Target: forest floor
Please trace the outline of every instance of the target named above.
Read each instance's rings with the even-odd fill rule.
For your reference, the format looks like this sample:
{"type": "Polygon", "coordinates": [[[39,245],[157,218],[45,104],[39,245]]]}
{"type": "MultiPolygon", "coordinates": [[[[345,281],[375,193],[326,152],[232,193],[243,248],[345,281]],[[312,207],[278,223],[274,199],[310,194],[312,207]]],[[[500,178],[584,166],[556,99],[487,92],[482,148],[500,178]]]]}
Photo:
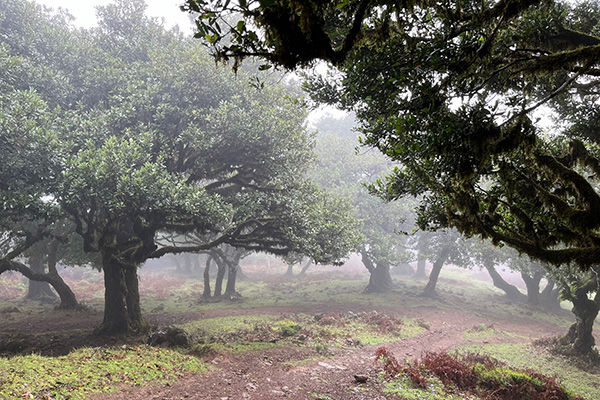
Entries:
{"type": "MultiPolygon", "coordinates": [[[[155,327],[177,326],[185,329],[196,343],[190,352],[202,358],[209,370],[184,376],[169,384],[120,385],[115,393],[92,395],[93,400],[141,399],[148,400],[211,399],[223,400],[280,398],[336,400],[400,398],[389,394],[389,386],[382,373],[382,364],[375,359],[376,350],[384,345],[400,362],[417,359],[427,352],[461,349],[472,351],[480,346],[524,345],[534,358],[539,350],[529,345],[535,340],[564,334],[573,316],[565,310],[557,315],[543,313],[523,305],[508,304],[498,292],[489,292],[483,301],[481,288],[468,279],[452,277],[440,282],[440,298],[433,300],[418,297],[418,290],[425,282],[400,279],[394,292],[380,296],[357,295],[358,289],[365,283],[363,275],[334,285],[329,273],[304,281],[292,280],[282,283],[276,279],[241,285],[248,293],[241,302],[203,303],[189,299],[189,293],[198,289],[200,283],[174,279],[171,284],[188,288],[165,292],[159,296],[152,292],[144,294],[146,320],[155,327]],[[379,330],[365,335],[363,321],[377,325],[379,330]],[[299,329],[288,335],[278,335],[287,323],[299,329]],[[223,324],[223,328],[210,331],[211,326],[223,324]],[[357,382],[357,374],[368,380],[357,382]]],[[[0,309],[10,307],[22,308],[21,312],[7,312],[1,315],[0,343],[18,339],[28,351],[46,355],[61,355],[79,347],[136,345],[147,341],[147,337],[100,337],[93,335],[93,329],[100,324],[102,315],[94,305],[94,299],[88,299],[91,306],[85,311],[51,311],[43,306],[27,309],[22,300],[0,301],[0,309]]],[[[540,357],[548,357],[540,350],[540,357]]]]}
{"type": "MultiPolygon", "coordinates": [[[[313,349],[303,346],[284,345],[268,349],[237,353],[212,354],[206,360],[215,366],[207,373],[185,378],[168,387],[150,386],[124,389],[117,394],[96,396],[94,400],[138,399],[153,400],[206,399],[274,399],[279,398],[302,399],[369,399],[374,400],[387,398],[383,391],[385,382],[379,378],[380,366],[375,360],[377,347],[386,346],[398,360],[413,359],[428,351],[446,351],[462,345],[501,343],[528,343],[537,338],[561,334],[565,330],[552,324],[532,324],[526,319],[515,321],[492,321],[486,318],[469,315],[459,310],[445,311],[430,307],[418,307],[401,314],[393,313],[399,317],[418,318],[428,322],[430,328],[415,336],[397,341],[353,348],[343,348],[331,349],[329,355],[315,355],[313,349]],[[502,329],[478,339],[465,338],[464,331],[494,324],[502,329]],[[369,378],[366,383],[357,383],[354,375],[363,375],[369,378]]],[[[358,305],[335,304],[312,309],[312,312],[327,314],[333,313],[356,312],[358,305]]],[[[266,309],[251,309],[252,313],[262,314],[267,313],[307,313],[306,307],[286,307],[283,311],[271,307],[266,309]]],[[[235,309],[220,309],[203,315],[213,317],[239,312],[235,309]]],[[[378,312],[392,315],[389,310],[378,306],[378,312]]]]}

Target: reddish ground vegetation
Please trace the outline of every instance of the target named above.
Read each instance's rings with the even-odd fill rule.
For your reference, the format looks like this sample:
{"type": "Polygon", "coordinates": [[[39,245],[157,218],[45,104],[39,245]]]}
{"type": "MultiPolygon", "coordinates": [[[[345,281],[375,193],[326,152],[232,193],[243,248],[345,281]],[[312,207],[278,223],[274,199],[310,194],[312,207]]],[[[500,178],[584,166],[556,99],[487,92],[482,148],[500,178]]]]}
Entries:
{"type": "Polygon", "coordinates": [[[416,387],[426,389],[428,384],[427,376],[436,376],[445,386],[455,388],[462,392],[471,393],[490,400],[585,400],[578,396],[572,397],[555,379],[532,370],[525,370],[511,369],[503,363],[488,356],[474,353],[461,354],[444,352],[425,352],[421,359],[404,364],[400,363],[386,347],[379,347],[376,352],[376,359],[381,361],[387,376],[391,379],[402,374],[408,377],[416,387]]]}

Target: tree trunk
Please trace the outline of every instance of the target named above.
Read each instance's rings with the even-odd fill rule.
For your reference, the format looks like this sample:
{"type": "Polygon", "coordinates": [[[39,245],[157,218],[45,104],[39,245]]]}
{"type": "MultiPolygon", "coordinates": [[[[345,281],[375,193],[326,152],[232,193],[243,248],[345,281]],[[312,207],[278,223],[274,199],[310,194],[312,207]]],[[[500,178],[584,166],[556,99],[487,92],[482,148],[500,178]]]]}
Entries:
{"type": "Polygon", "coordinates": [[[426,285],[421,294],[421,296],[430,297],[437,297],[436,287],[439,276],[442,268],[444,264],[448,258],[450,254],[450,247],[445,247],[440,250],[432,267],[427,285],[426,285]]]}
{"type": "Polygon", "coordinates": [[[543,291],[541,292],[540,297],[541,303],[544,308],[550,311],[557,311],[561,310],[559,294],[560,294],[560,288],[555,286],[555,282],[547,277],[547,283],[543,291]]]}
{"type": "Polygon", "coordinates": [[[204,281],[204,289],[202,297],[204,299],[210,299],[211,297],[210,275],[210,267],[213,261],[212,256],[208,256],[206,261],[205,268],[203,275],[204,281]]]}
{"type": "Polygon", "coordinates": [[[143,318],[140,302],[139,289],[139,279],[137,273],[137,266],[133,265],[131,266],[127,266],[124,270],[124,276],[126,287],[126,300],[130,329],[135,333],[140,333],[145,332],[150,328],[143,318]]]}
{"type": "Polygon", "coordinates": [[[288,264],[286,272],[284,275],[286,277],[293,277],[293,268],[294,264],[288,264]]]}
{"type": "Polygon", "coordinates": [[[238,295],[235,288],[236,283],[236,279],[240,260],[244,251],[231,247],[224,252],[225,262],[227,266],[228,272],[227,284],[226,286],[225,295],[230,297],[238,295]]]}
{"type": "Polygon", "coordinates": [[[224,261],[217,258],[215,258],[215,261],[217,265],[218,270],[217,271],[217,276],[216,276],[214,293],[213,297],[216,298],[220,297],[222,294],[222,285],[225,273],[227,269],[226,265],[224,261]]]}
{"type": "Polygon", "coordinates": [[[531,276],[521,271],[521,276],[524,281],[526,285],[527,291],[527,303],[532,306],[536,306],[536,307],[540,305],[539,292],[542,275],[540,272],[536,272],[531,276]]]}
{"type": "Polygon", "coordinates": [[[7,270],[17,271],[26,277],[31,280],[48,282],[57,292],[61,300],[61,302],[58,308],[63,309],[73,309],[78,307],[78,303],[76,299],[75,295],[59,274],[57,272],[55,268],[49,268],[50,272],[45,274],[33,272],[29,267],[21,263],[13,261],[8,261],[1,264],[0,267],[0,274],[7,270]]]}
{"type": "Polygon", "coordinates": [[[419,259],[417,262],[417,268],[414,277],[418,279],[425,279],[426,277],[426,260],[424,259],[419,259]]]}
{"type": "Polygon", "coordinates": [[[238,265],[236,276],[237,281],[248,281],[248,277],[247,276],[243,271],[240,265],[238,265]]]}
{"type": "Polygon", "coordinates": [[[97,334],[118,334],[139,333],[145,331],[148,326],[142,317],[139,297],[137,267],[134,265],[124,265],[116,260],[110,253],[103,256],[103,267],[105,286],[105,299],[104,318],[102,323],[96,331],[97,334]]]}
{"type": "Polygon", "coordinates": [[[307,261],[305,264],[302,268],[298,276],[305,276],[307,271],[312,265],[312,261],[309,257],[307,261]]]}
{"type": "MultiPolygon", "coordinates": [[[[76,297],[71,288],[67,285],[59,274],[56,267],[58,259],[58,250],[60,242],[55,239],[50,242],[48,249],[47,261],[48,269],[48,273],[52,276],[52,280],[51,284],[58,294],[60,298],[60,302],[59,309],[74,309],[79,307],[76,297]]],[[[60,230],[56,231],[60,233],[60,230]]]]}
{"type": "Polygon", "coordinates": [[[599,295],[597,292],[594,300],[588,299],[587,290],[579,289],[571,299],[573,306],[572,311],[575,316],[576,321],[569,329],[568,333],[560,339],[560,343],[571,345],[575,353],[582,355],[589,355],[593,353],[595,344],[595,340],[593,336],[593,324],[600,310],[599,295]]]}
{"type": "Polygon", "coordinates": [[[184,253],[183,256],[182,274],[185,276],[192,276],[192,264],[191,257],[189,253],[184,253]]]}
{"type": "Polygon", "coordinates": [[[224,292],[225,296],[233,296],[237,295],[235,288],[237,271],[238,267],[236,264],[232,263],[228,265],[228,275],[225,293],[224,292]]]}
{"type": "Polygon", "coordinates": [[[103,322],[96,331],[97,334],[107,334],[128,333],[130,329],[129,324],[129,316],[126,307],[126,294],[127,289],[122,268],[120,264],[115,261],[109,260],[103,260],[103,267],[105,290],[105,301],[103,322]]]}
{"type": "MultiPolygon", "coordinates": [[[[53,303],[57,298],[56,294],[52,291],[49,283],[45,281],[38,281],[30,279],[28,283],[28,291],[25,298],[31,300],[36,300],[49,303],[53,303]]],[[[43,274],[45,273],[45,267],[41,260],[36,257],[30,257],[29,260],[29,265],[32,271],[36,273],[43,274]]]]}
{"type": "Polygon", "coordinates": [[[503,291],[510,300],[524,302],[527,298],[517,287],[505,281],[492,264],[485,264],[484,266],[492,279],[494,286],[498,288],[503,291]]]}
{"type": "Polygon", "coordinates": [[[363,263],[370,273],[369,283],[362,293],[382,293],[390,290],[393,286],[393,285],[390,273],[390,268],[389,264],[385,263],[374,264],[366,251],[362,251],[361,254],[363,263]]]}

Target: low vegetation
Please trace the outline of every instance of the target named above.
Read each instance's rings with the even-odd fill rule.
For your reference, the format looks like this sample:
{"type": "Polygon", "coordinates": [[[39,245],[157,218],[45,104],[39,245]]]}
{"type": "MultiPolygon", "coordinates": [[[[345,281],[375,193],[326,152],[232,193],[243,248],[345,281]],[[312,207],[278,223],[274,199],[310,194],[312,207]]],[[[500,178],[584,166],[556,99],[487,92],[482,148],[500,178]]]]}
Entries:
{"type": "Polygon", "coordinates": [[[476,353],[466,353],[428,352],[419,360],[401,365],[385,347],[380,347],[375,356],[382,362],[384,374],[390,379],[386,389],[387,394],[399,395],[401,399],[422,399],[437,400],[447,399],[528,400],[583,400],[583,397],[575,395],[555,379],[531,369],[517,369],[489,356],[476,353]]]}
{"type": "Polygon", "coordinates": [[[203,371],[207,368],[198,358],[184,355],[176,351],[143,345],[133,346],[124,345],[113,347],[82,348],[62,357],[47,357],[36,355],[19,356],[8,358],[0,358],[0,399],[84,399],[94,393],[107,393],[117,391],[119,384],[140,385],[149,383],[160,384],[170,383],[187,373],[203,371]]]}

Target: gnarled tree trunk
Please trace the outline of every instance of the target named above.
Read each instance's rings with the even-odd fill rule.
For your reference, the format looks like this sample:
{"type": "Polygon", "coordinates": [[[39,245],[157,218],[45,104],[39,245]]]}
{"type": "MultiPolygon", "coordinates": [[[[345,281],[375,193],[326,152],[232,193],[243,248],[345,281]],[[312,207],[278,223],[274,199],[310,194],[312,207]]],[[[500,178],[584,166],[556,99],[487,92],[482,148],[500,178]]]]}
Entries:
{"type": "Polygon", "coordinates": [[[547,283],[544,289],[540,294],[540,298],[542,306],[547,310],[552,311],[557,311],[561,310],[560,300],[559,296],[560,292],[560,288],[556,286],[554,280],[547,278],[547,283]]]}
{"type": "Polygon", "coordinates": [[[527,298],[517,287],[505,281],[500,274],[496,270],[494,265],[488,263],[484,263],[484,266],[492,279],[494,286],[503,291],[509,299],[514,301],[525,302],[527,298]]]}
{"type": "Polygon", "coordinates": [[[390,273],[390,265],[382,262],[375,265],[365,250],[364,249],[361,253],[363,263],[370,273],[369,283],[362,293],[380,293],[388,291],[393,287],[392,279],[390,273]]]}
{"type": "Polygon", "coordinates": [[[594,350],[595,342],[593,335],[593,325],[600,309],[600,296],[597,292],[593,300],[587,297],[588,290],[580,289],[575,291],[575,296],[571,297],[573,305],[572,311],[575,316],[576,321],[569,329],[566,335],[560,339],[560,343],[571,345],[573,349],[577,354],[586,355],[592,354],[594,350]]]}
{"type": "Polygon", "coordinates": [[[306,262],[302,268],[298,276],[305,276],[308,270],[312,265],[312,261],[309,257],[306,262]]]}
{"type": "Polygon", "coordinates": [[[532,275],[529,275],[521,271],[521,276],[524,281],[526,285],[527,291],[527,302],[528,304],[536,307],[540,305],[539,290],[540,292],[540,283],[542,276],[542,272],[536,272],[532,275]]]}
{"type": "Polygon", "coordinates": [[[211,297],[210,275],[210,268],[213,261],[212,255],[211,257],[210,254],[207,258],[203,275],[204,283],[204,289],[202,297],[204,299],[210,299],[211,297]]]}
{"type": "Polygon", "coordinates": [[[109,253],[103,253],[103,267],[105,287],[105,305],[103,322],[96,331],[97,334],[115,334],[138,333],[144,332],[148,329],[148,325],[142,317],[139,295],[137,269],[137,265],[126,265],[118,261],[116,257],[109,253]]]}
{"type": "MultiPolygon", "coordinates": [[[[57,299],[57,295],[52,291],[50,284],[46,281],[38,281],[29,279],[28,287],[28,291],[25,298],[31,300],[36,300],[44,302],[52,303],[57,299]]],[[[33,272],[41,274],[45,274],[45,266],[39,258],[35,257],[29,257],[29,266],[33,272]]]]}

